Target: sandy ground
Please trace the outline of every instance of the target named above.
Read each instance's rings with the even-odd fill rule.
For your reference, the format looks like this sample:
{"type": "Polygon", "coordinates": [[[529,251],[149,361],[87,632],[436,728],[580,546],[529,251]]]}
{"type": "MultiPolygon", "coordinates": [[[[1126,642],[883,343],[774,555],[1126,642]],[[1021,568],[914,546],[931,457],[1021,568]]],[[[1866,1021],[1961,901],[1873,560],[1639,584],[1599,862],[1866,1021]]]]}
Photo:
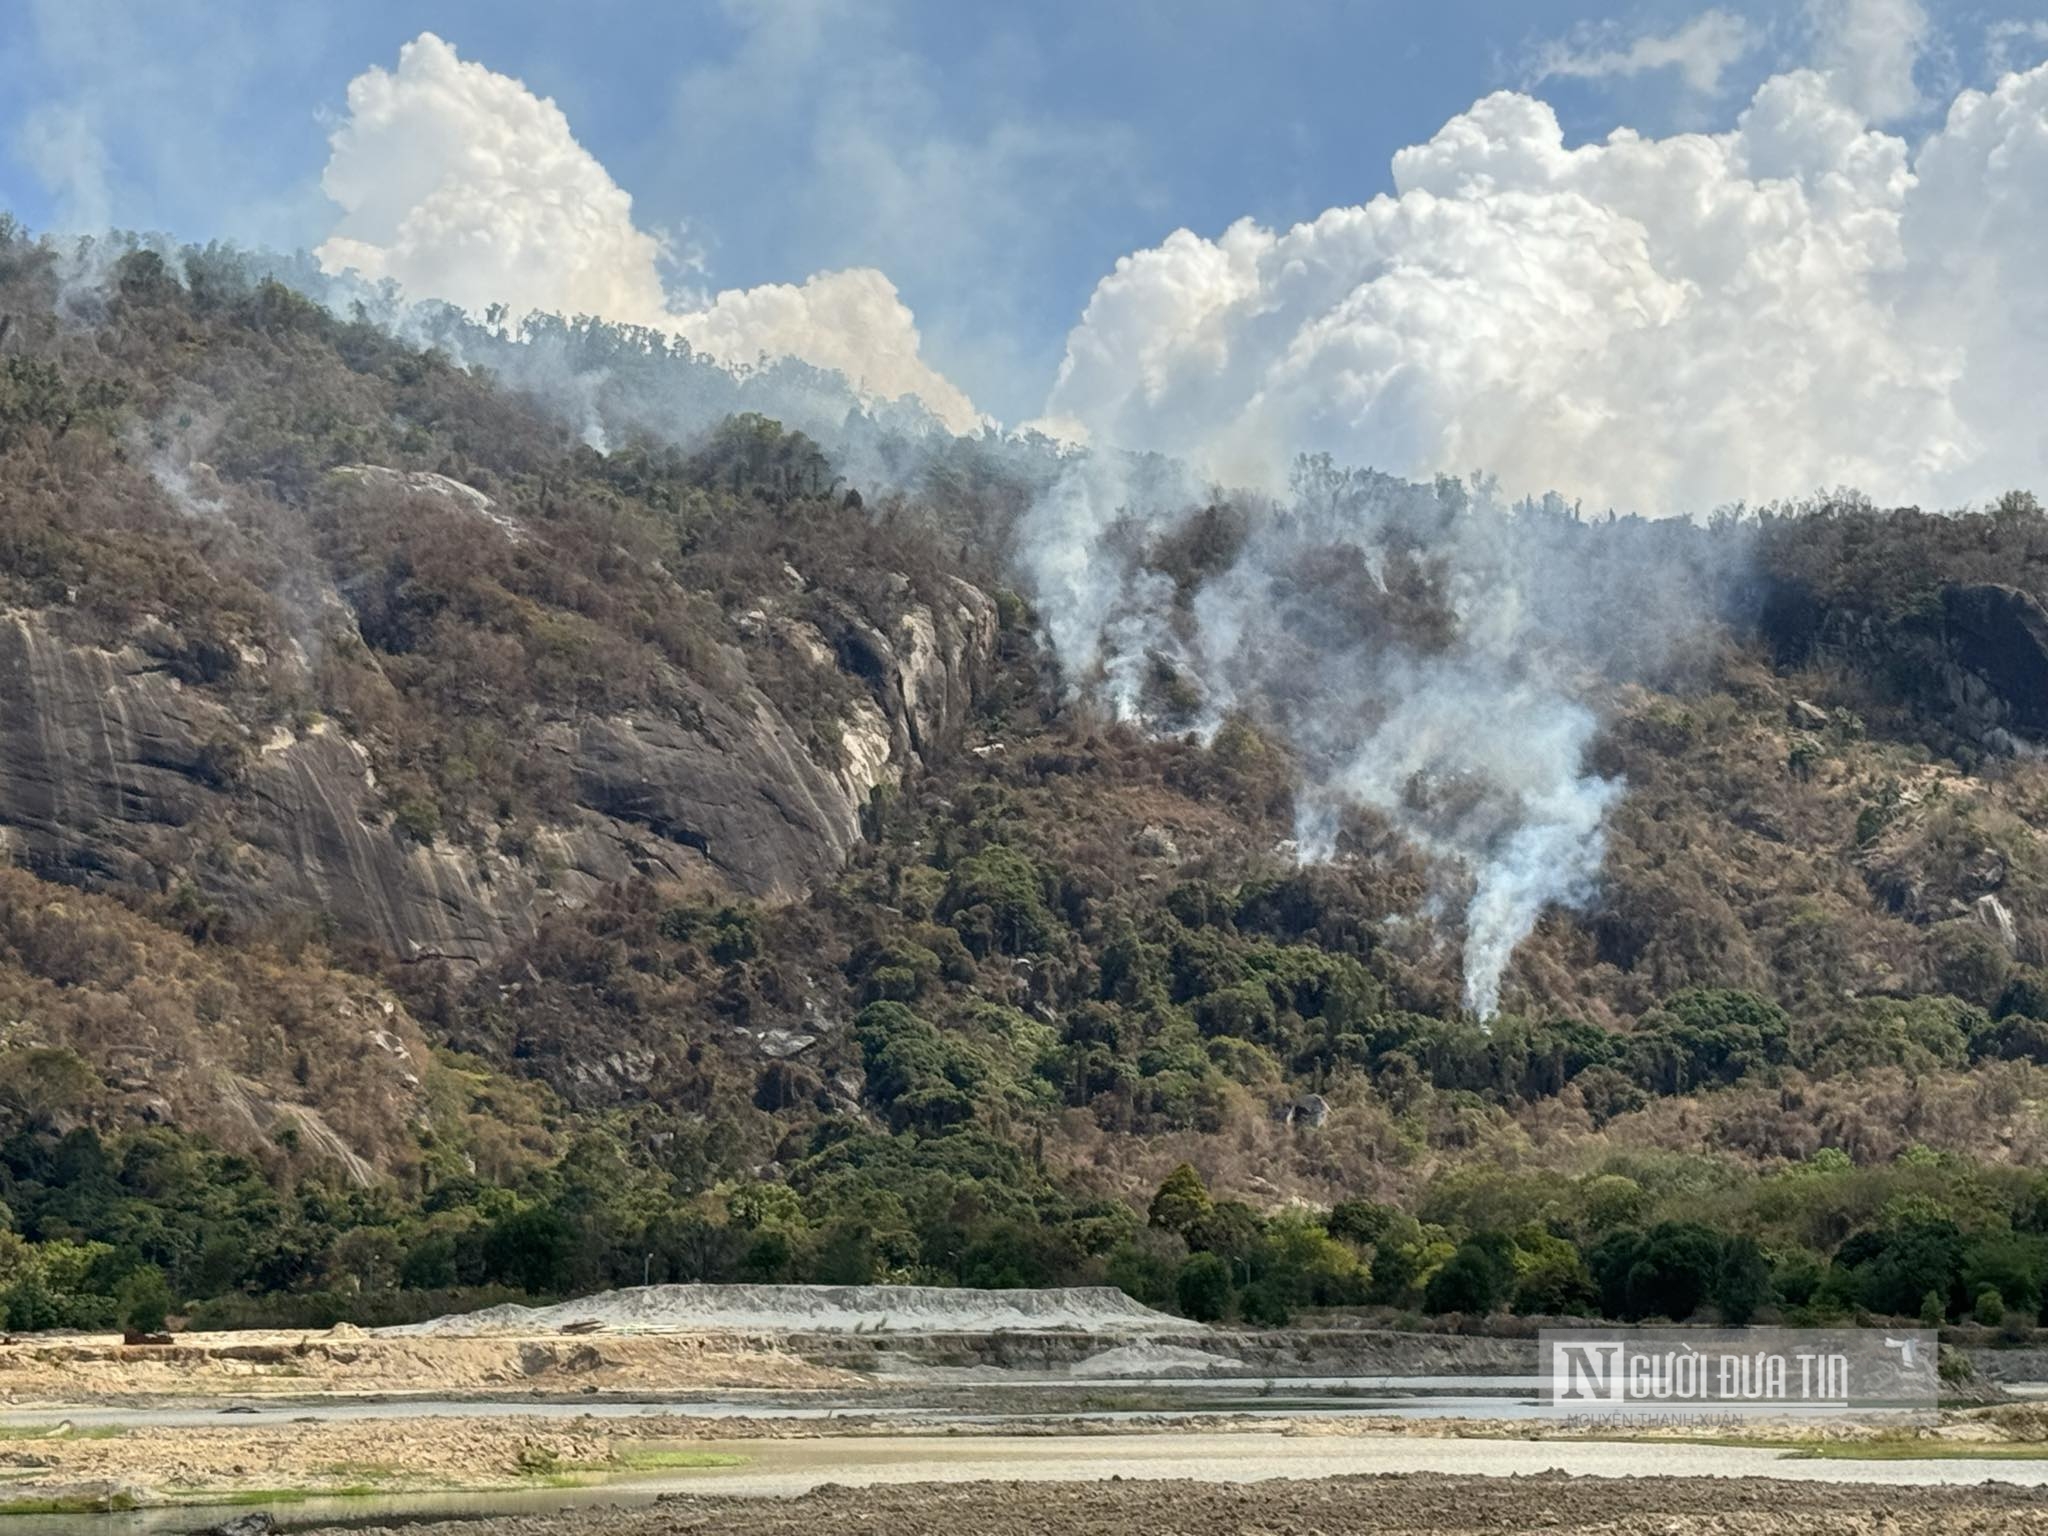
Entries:
{"type": "Polygon", "coordinates": [[[1755,1480],[1642,1479],[1624,1482],[1546,1475],[1519,1479],[1418,1475],[1223,1485],[1193,1482],[919,1485],[864,1489],[826,1488],[793,1500],[685,1497],[642,1510],[610,1509],[406,1527],[409,1536],[814,1536],[821,1530],[915,1536],[1308,1536],[1312,1533],[1500,1533],[1532,1531],[1693,1536],[1781,1533],[1901,1536],[1956,1532],[2008,1533],[2048,1531],[2048,1503],[2035,1493],[1998,1487],[1914,1489],[1808,1485],[1755,1480]]]}
{"type": "MultiPolygon", "coordinates": [[[[321,1419],[310,1405],[306,1417],[285,1424],[223,1418],[215,1423],[141,1426],[116,1433],[61,1429],[0,1439],[0,1501],[89,1489],[123,1491],[140,1503],[251,1490],[404,1491],[535,1487],[544,1479],[627,1477],[672,1465],[678,1453],[736,1451],[760,1491],[794,1491],[824,1477],[862,1478],[875,1468],[892,1476],[1063,1475],[1099,1477],[1185,1475],[1213,1463],[1215,1476],[1303,1475],[1393,1463],[1452,1469],[1542,1470],[1554,1454],[1565,1466],[1633,1474],[1651,1457],[1691,1456],[1703,1471],[1741,1473],[1770,1467],[1777,1452],[1760,1451],[1739,1462],[1722,1447],[1599,1442],[1597,1436],[1541,1436],[1529,1421],[1480,1422],[1366,1417],[1291,1421],[1218,1415],[1092,1424],[1025,1422],[964,1426],[928,1418],[756,1419],[637,1413],[630,1417],[512,1415],[321,1419]],[[1445,1442],[1444,1451],[1426,1450],[1417,1442],[1445,1442]]],[[[1921,1436],[1955,1447],[2041,1445],[2044,1409],[1956,1413],[1921,1436]]],[[[1884,1479],[1899,1467],[1926,1469],[1936,1462],[1804,1463],[1795,1474],[1884,1479]]],[[[2011,1476],[2048,1474],[2047,1460],[2000,1463],[1994,1471],[2011,1476]]],[[[1786,1447],[1812,1437],[1811,1431],[1783,1431],[1786,1447]]]]}
{"type": "Polygon", "coordinates": [[[22,1341],[0,1345],[0,1402],[24,1403],[141,1397],[541,1389],[552,1392],[769,1388],[791,1390],[847,1386],[864,1380],[853,1373],[806,1362],[769,1339],[725,1334],[546,1335],[470,1337],[374,1337],[345,1326],[323,1333],[262,1333],[180,1334],[170,1346],[124,1346],[117,1336],[22,1341]]]}
{"type": "MultiPolygon", "coordinates": [[[[854,1290],[661,1287],[582,1300],[547,1313],[504,1310],[420,1330],[186,1334],[163,1346],[79,1337],[0,1342],[0,1509],[23,1500],[113,1499],[143,1505],[266,1492],[419,1497],[491,1489],[492,1508],[552,1508],[527,1502],[569,1488],[584,1505],[687,1487],[691,1503],[611,1516],[497,1516],[459,1528],[467,1536],[796,1530],[783,1518],[736,1514],[760,1495],[795,1496],[824,1483],[888,1483],[845,1507],[832,1492],[807,1498],[806,1536],[820,1517],[888,1532],[1102,1531],[1307,1532],[1525,1529],[1491,1491],[1463,1512],[1448,1491],[1473,1472],[1499,1483],[1561,1467],[1639,1483],[1647,1465],[1665,1502],[1559,1480],[1556,1504],[1536,1511],[1566,1530],[1909,1532],[1942,1529],[2048,1529],[2048,1503],[1985,1492],[1980,1505],[1902,1488],[1915,1481],[2048,1483],[2048,1459],[2000,1462],[1783,1461],[1781,1448],[1561,1441],[1558,1423],[1354,1415],[1292,1419],[1154,1410],[1177,1401],[1142,1380],[1259,1367],[1263,1375],[1526,1368],[1527,1341],[1421,1339],[1380,1331],[1263,1336],[1131,1334],[1151,1317],[1110,1293],[1019,1293],[1000,1300],[1005,1331],[950,1334],[966,1317],[987,1324],[998,1299],[910,1291],[888,1298],[889,1327],[877,1335],[880,1302],[854,1290]],[[1734,1492],[1761,1478],[1891,1485],[1904,1501],[1887,1524],[1869,1491],[1755,1507],[1734,1492]],[[1066,1373],[1067,1386],[1019,1395],[1013,1372],[1066,1373]],[[1199,1485],[1281,1477],[1270,1494],[1199,1485]],[[1108,1408],[1130,1416],[1077,1423],[1053,1415],[1108,1408]],[[712,1316],[763,1324],[760,1330],[708,1327],[712,1316]],[[727,1503],[702,1504],[697,1489],[723,1488],[727,1503]],[[236,1399],[266,1404],[261,1416],[233,1412],[236,1399]],[[1364,1472],[1403,1474],[1398,1482],[1360,1481],[1364,1472]],[[1478,1522],[1442,1524],[1447,1509],[1478,1522]],[[1754,1523],[1767,1506],[1781,1523],[1754,1523]]],[[[2048,1448],[2048,1403],[2018,1403],[1946,1416],[1933,1437],[1949,1442],[2048,1448]]]]}

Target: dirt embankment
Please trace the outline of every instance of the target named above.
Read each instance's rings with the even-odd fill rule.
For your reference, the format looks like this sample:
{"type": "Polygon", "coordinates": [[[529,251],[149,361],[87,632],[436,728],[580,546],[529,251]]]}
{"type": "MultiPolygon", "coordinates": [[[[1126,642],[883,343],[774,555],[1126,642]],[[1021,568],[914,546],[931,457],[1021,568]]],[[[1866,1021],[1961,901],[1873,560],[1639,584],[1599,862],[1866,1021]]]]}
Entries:
{"type": "Polygon", "coordinates": [[[797,1499],[677,1498],[643,1510],[618,1509],[408,1527],[406,1536],[810,1536],[821,1530],[886,1532],[895,1536],[1161,1536],[1306,1536],[1313,1532],[1501,1535],[1512,1532],[1595,1533],[1654,1532],[1661,1536],[1730,1536],[1764,1533],[1918,1536],[1967,1531],[1991,1536],[2048,1531],[2048,1507],[2037,1494],[2005,1487],[1909,1488],[1704,1479],[1606,1480],[1548,1474],[1516,1480],[1415,1475],[1229,1485],[1184,1482],[1100,1483],[1079,1485],[996,1483],[821,1489],[797,1499]]]}
{"type": "Polygon", "coordinates": [[[567,1328],[516,1332],[503,1317],[481,1332],[367,1333],[346,1325],[324,1332],[183,1333],[166,1345],[125,1345],[115,1336],[32,1338],[0,1345],[0,1404],[141,1397],[406,1392],[446,1395],[584,1391],[675,1392],[721,1389],[822,1390],[924,1379],[931,1370],[1019,1371],[1102,1379],[1128,1375],[1271,1376],[1526,1373],[1535,1367],[1529,1341],[1355,1330],[1193,1331],[1182,1325],[1138,1335],[1055,1328],[982,1331],[654,1331],[643,1322],[618,1332],[597,1318],[567,1317],[567,1328]]]}
{"type": "Polygon", "coordinates": [[[1231,1376],[1289,1378],[1337,1376],[1533,1375],[1538,1361],[1534,1340],[1398,1332],[1372,1329],[1289,1329],[1237,1331],[1193,1328],[1179,1323],[1124,1338],[1065,1330],[1006,1330],[980,1333],[858,1334],[834,1333],[784,1335],[785,1347],[813,1363],[888,1374],[906,1367],[1004,1370],[1094,1377],[1120,1374],[1231,1376]]]}
{"type": "Polygon", "coordinates": [[[552,1392],[771,1388],[793,1390],[842,1387],[861,1379],[844,1369],[799,1358],[779,1340],[725,1335],[688,1335],[403,1338],[371,1337],[345,1327],[324,1333],[186,1334],[167,1345],[125,1345],[117,1338],[65,1338],[0,1344],[0,1401],[33,1402],[148,1396],[277,1395],[390,1392],[447,1393],[537,1390],[552,1392]]]}
{"type": "MultiPolygon", "coordinates": [[[[60,1434],[0,1441],[0,1509],[7,1499],[87,1485],[124,1488],[145,1504],[200,1490],[219,1493],[258,1489],[334,1490],[372,1486],[393,1491],[422,1488],[517,1486],[538,1473],[609,1467],[622,1440],[617,1426],[590,1420],[432,1418],[268,1425],[134,1428],[113,1436],[60,1434]]],[[[687,1421],[658,1427],[678,1435],[689,1433],[687,1421]]]]}

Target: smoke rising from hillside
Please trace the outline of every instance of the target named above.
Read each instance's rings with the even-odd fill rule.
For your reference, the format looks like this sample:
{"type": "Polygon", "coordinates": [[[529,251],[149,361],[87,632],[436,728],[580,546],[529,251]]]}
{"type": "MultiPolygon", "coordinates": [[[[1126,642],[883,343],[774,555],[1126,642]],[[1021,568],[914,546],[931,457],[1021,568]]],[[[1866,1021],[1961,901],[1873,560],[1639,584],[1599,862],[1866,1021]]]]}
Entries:
{"type": "MultiPolygon", "coordinates": [[[[1517,513],[1473,485],[1287,469],[1303,450],[1417,479],[1487,469],[1514,495],[1543,489],[1657,516],[1858,483],[1890,501],[1959,502],[2048,477],[2038,405],[2047,366],[2048,65],[1957,95],[1945,122],[1915,144],[1883,125],[1917,112],[1928,19],[1916,0],[1814,0],[1812,65],[1766,80],[1727,131],[1568,145],[1553,109],[1521,92],[1491,95],[1393,159],[1393,192],[1278,230],[1241,220],[1211,239],[1183,229],[1115,264],[1072,331],[1044,419],[1096,449],[1057,458],[1043,444],[983,439],[975,449],[1033,488],[1018,557],[1070,685],[1123,718],[1174,730],[1243,715],[1287,740],[1303,768],[1296,845],[1308,859],[1342,854],[1347,820],[1368,812],[1431,854],[1445,874],[1438,907],[1463,928],[1469,1005],[1493,1012],[1510,954],[1548,904],[1583,901],[1597,875],[1616,784],[1588,765],[1611,684],[1660,669],[1738,584],[1741,542],[1629,523],[1594,534],[1555,505],[1517,513]],[[1192,581],[1155,558],[1214,480],[1279,498],[1238,497],[1236,546],[1192,581]]],[[[758,409],[811,433],[858,486],[916,488],[943,425],[974,430],[973,406],[922,358],[915,321],[883,273],[861,269],[712,295],[690,292],[679,238],[635,224],[633,203],[551,103],[425,34],[353,83],[322,184],[342,214],[319,253],[324,268],[462,307],[386,304],[394,325],[549,401],[600,451],[638,433],[687,442],[731,411],[758,409]],[[592,314],[642,329],[623,332],[550,316],[592,314]],[[497,302],[525,324],[478,321],[497,302]]],[[[1755,39],[1728,19],[1551,67],[1585,77],[1689,66],[1709,91],[1755,39]]]]}
{"type": "MultiPolygon", "coordinates": [[[[1765,81],[1731,131],[1568,147],[1553,109],[1518,92],[1490,96],[1393,161],[1395,192],[1279,231],[1242,220],[1211,240],[1184,229],[1116,263],[1072,332],[1044,420],[1073,440],[1186,458],[1202,473],[1276,492],[1303,451],[1418,478],[1485,468],[1517,495],[1548,489],[1661,518],[1845,484],[1950,505],[2048,477],[2037,403],[2048,378],[2048,265],[2038,261],[2048,163],[2048,65],[1958,95],[1945,123],[1917,148],[1875,125],[1913,113],[1928,19],[1915,0],[1816,0],[1814,66],[1765,81]]],[[[1548,905],[1583,902],[1600,873],[1606,816],[1623,787],[1589,765],[1611,685],[1661,671],[1743,591],[1747,539],[1675,521],[1588,527],[1555,500],[1513,511],[1453,480],[1429,488],[1307,461],[1276,508],[1253,509],[1235,556],[1190,595],[1147,556],[1190,500],[1129,484],[1115,453],[1079,456],[1026,521],[1025,558],[1069,680],[1120,717],[1171,730],[1242,714],[1288,740],[1301,763],[1296,842],[1304,859],[1337,854],[1345,817],[1362,810],[1388,821],[1446,873],[1437,910],[1461,915],[1467,1005],[1482,1018],[1497,1011],[1509,958],[1548,905]]],[[[1598,61],[1601,71],[1673,62],[1654,51],[1598,61]]]]}
{"type": "Polygon", "coordinates": [[[1190,513],[1187,472],[1161,462],[1077,454],[1020,528],[1020,558],[1070,686],[1121,719],[1159,730],[1213,732],[1237,715],[1288,743],[1299,765],[1294,845],[1304,862],[1341,857],[1354,815],[1370,812],[1428,855],[1440,876],[1434,909],[1462,934],[1466,1006],[1482,1019],[1498,1012],[1509,959],[1549,905],[1581,905],[1594,891],[1605,850],[1605,819],[1624,787],[1592,766],[1602,697],[1629,680],[1667,678],[1745,584],[1747,540],[1742,529],[1707,530],[1681,520],[1584,523],[1558,500],[1505,507],[1487,486],[1444,481],[1428,487],[1303,459],[1283,501],[1238,496],[1190,513]],[[1200,519],[1220,532],[1221,556],[1192,586],[1163,553],[1200,519]]]}

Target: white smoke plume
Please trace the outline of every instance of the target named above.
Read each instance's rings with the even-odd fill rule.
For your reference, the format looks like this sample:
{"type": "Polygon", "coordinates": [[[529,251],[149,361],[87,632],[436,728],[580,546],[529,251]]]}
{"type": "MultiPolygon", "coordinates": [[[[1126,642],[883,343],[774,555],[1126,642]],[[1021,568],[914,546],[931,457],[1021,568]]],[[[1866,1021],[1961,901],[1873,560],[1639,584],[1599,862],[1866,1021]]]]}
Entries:
{"type": "Polygon", "coordinates": [[[576,139],[561,109],[517,81],[462,58],[441,38],[427,32],[401,48],[396,71],[371,67],[348,87],[348,116],[333,134],[322,186],[343,215],[317,253],[328,272],[354,271],[372,282],[392,279],[410,299],[442,299],[480,315],[501,304],[515,318],[535,311],[596,317],[666,332],[729,364],[751,368],[764,357],[790,356],[843,373],[872,402],[913,396],[953,431],[973,432],[980,418],[966,395],[923,360],[914,317],[883,273],[865,268],[815,274],[799,285],[775,284],[710,296],[672,296],[664,285],[665,243],[633,222],[632,199],[576,139]]]}
{"type": "MultiPolygon", "coordinates": [[[[1717,607],[1739,539],[1706,552],[1683,522],[1623,524],[1592,537],[1563,501],[1510,510],[1487,485],[1429,478],[1489,469],[1509,488],[1664,515],[1857,483],[1890,500],[1952,504],[2048,477],[2048,262],[2048,65],[1963,93],[1917,146],[1884,126],[1924,106],[1917,69],[1929,29],[1918,0],[1812,0],[1813,66],[1765,81],[1728,131],[1649,138],[1627,131],[1569,148],[1552,108],[1523,93],[1490,96],[1393,160],[1394,192],[1279,231],[1244,220],[1212,238],[1184,230],[1117,263],[1072,331],[1044,420],[1092,449],[1031,466],[1041,491],[1016,533],[1024,570],[1069,683],[1124,718],[1178,731],[1243,714],[1288,740],[1303,768],[1295,840],[1304,858],[1340,856],[1363,811],[1431,854],[1463,945],[1467,1005],[1482,1018],[1498,1010],[1511,955],[1547,906],[1584,901],[1597,880],[1616,783],[1591,765],[1604,684],[1658,667],[1717,607]],[[1204,501],[1209,483],[1248,484],[1279,499],[1234,498],[1246,524],[1234,559],[1187,592],[1146,553],[1204,501]],[[1304,450],[1389,472],[1353,475],[1315,461],[1290,485],[1288,468],[1304,450]]],[[[884,275],[865,269],[707,296],[670,287],[671,255],[553,105],[426,34],[353,84],[323,185],[343,212],[321,262],[480,314],[501,303],[528,327],[476,326],[435,338],[558,404],[595,446],[617,431],[692,432],[732,409],[765,408],[832,444],[857,484],[910,482],[917,455],[899,456],[885,402],[912,397],[957,431],[981,425],[970,401],[923,361],[914,319],[884,275]],[[626,339],[545,317],[582,312],[645,327],[626,339]],[[845,373],[870,409],[851,435],[846,393],[824,369],[845,373]],[[713,370],[662,348],[676,338],[734,367],[713,370]]],[[[1752,29],[1715,11],[1666,36],[1573,38],[1541,71],[1590,79],[1666,70],[1708,95],[1760,44],[1752,29]]]]}
{"type": "MultiPolygon", "coordinates": [[[[1912,112],[1926,19],[1915,0],[1816,0],[1817,66],[1766,81],[1731,131],[1567,147],[1553,110],[1525,94],[1495,94],[1394,159],[1395,192],[1278,232],[1244,220],[1212,240],[1185,230],[1116,264],[1072,333],[1045,419],[1076,440],[1182,456],[1221,480],[1275,489],[1304,450],[1391,473],[1341,473],[1329,458],[1301,461],[1281,509],[1253,513],[1236,559],[1188,599],[1141,552],[1174,515],[1125,483],[1117,454],[1079,455],[1023,525],[1025,558],[1067,675],[1120,716],[1174,730],[1243,714],[1287,739],[1301,764],[1295,842],[1306,860],[1338,855],[1347,816],[1367,810],[1430,855],[1446,881],[1432,909],[1462,930],[1466,1006],[1482,1020],[1498,1011],[1511,956],[1548,906],[1580,904],[1594,892],[1619,784],[1593,768],[1603,685],[1663,666],[1739,587],[1746,539],[1674,518],[1589,527],[1561,497],[1506,510],[1485,486],[1441,478],[1484,467],[1518,493],[1547,490],[1661,517],[1843,485],[1947,505],[2048,478],[2048,261],[2048,65],[1963,93],[1918,149],[1873,125],[1912,112]],[[1164,674],[1200,693],[1199,720],[1148,684],[1164,674]]],[[[1552,57],[1549,72],[1595,76],[1698,63],[1696,85],[1714,85],[1742,39],[1732,30],[1552,57]]]]}
{"type": "Polygon", "coordinates": [[[1600,717],[1586,699],[1607,682],[1662,672],[1678,642],[1714,617],[1741,565],[1743,540],[1681,522],[1586,525],[1555,499],[1508,509],[1482,484],[1417,485],[1304,459],[1284,502],[1241,496],[1228,507],[1242,534],[1226,565],[1188,594],[1153,563],[1153,550],[1188,519],[1188,481],[1145,461],[1079,453],[1019,529],[1022,558],[1066,677],[1118,717],[1161,730],[1214,730],[1232,714],[1288,741],[1300,765],[1294,844],[1307,862],[1338,857],[1351,814],[1369,810],[1430,856],[1441,874],[1439,901],[1462,933],[1466,1006],[1482,1020],[1498,1013],[1509,960],[1547,906],[1580,904],[1592,893],[1605,851],[1604,820],[1622,787],[1590,765],[1600,717]]]}

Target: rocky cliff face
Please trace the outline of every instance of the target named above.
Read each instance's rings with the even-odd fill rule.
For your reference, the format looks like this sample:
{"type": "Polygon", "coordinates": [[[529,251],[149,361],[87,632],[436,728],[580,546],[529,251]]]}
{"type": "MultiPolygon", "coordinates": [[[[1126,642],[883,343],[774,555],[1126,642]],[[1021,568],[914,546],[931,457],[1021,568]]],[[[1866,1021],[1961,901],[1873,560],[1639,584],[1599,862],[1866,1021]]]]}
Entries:
{"type": "Polygon", "coordinates": [[[1827,603],[1797,583],[1779,586],[1766,606],[1763,626],[1781,660],[1797,664],[1825,654],[1881,680],[1897,696],[1927,710],[1959,738],[1983,749],[2011,753],[2020,741],[2048,740],[2048,610],[2029,592],[1993,582],[1960,582],[1941,587],[1931,600],[1902,617],[1884,618],[1854,603],[1827,603]]]}
{"type": "Polygon", "coordinates": [[[233,695],[182,679],[141,633],[114,647],[67,638],[64,613],[23,609],[0,615],[0,854],[45,876],[73,884],[167,891],[184,886],[245,917],[304,911],[406,958],[484,959],[529,933],[550,904],[582,902],[603,884],[642,874],[768,900],[792,899],[840,865],[860,835],[862,814],[875,787],[915,773],[954,742],[996,635],[994,603],[966,583],[950,582],[940,604],[907,601],[888,632],[849,618],[850,645],[814,634],[818,666],[846,666],[864,684],[845,720],[837,761],[820,761],[793,720],[735,660],[737,683],[714,689],[685,676],[670,680],[684,707],[646,713],[555,718],[539,722],[535,749],[558,756],[575,808],[510,849],[494,837],[465,846],[400,830],[381,796],[370,750],[332,722],[274,723],[249,720],[233,695]]]}
{"type": "Polygon", "coordinates": [[[2048,613],[2031,594],[2000,584],[1953,585],[1943,592],[1944,637],[1957,674],[1950,683],[1959,705],[1970,709],[1992,728],[2035,739],[2048,736],[2048,613]]]}

